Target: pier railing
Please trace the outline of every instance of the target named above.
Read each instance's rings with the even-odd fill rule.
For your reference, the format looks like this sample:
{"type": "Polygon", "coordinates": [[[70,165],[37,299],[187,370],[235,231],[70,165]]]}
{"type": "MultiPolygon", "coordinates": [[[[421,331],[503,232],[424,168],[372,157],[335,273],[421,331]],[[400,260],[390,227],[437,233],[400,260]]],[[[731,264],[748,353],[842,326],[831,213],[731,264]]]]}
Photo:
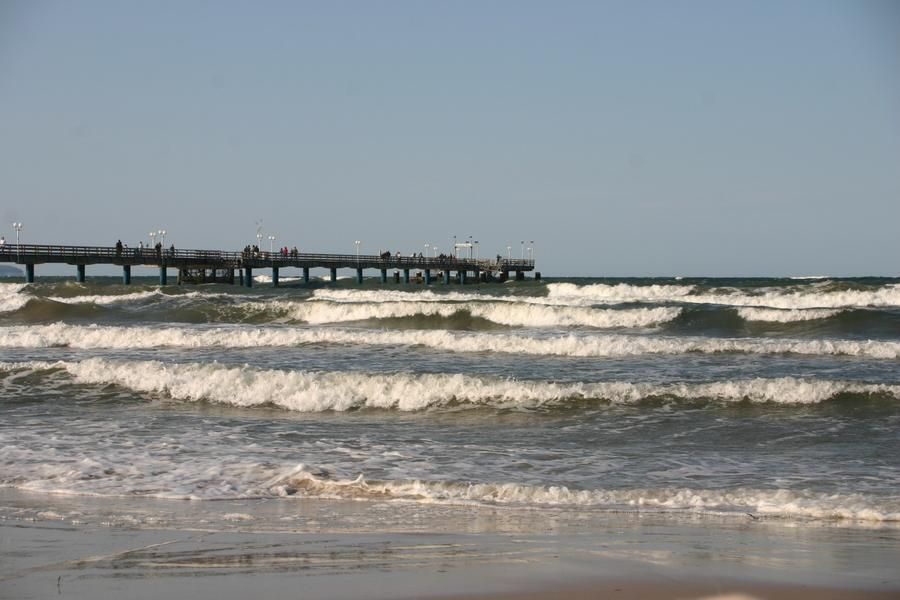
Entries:
{"type": "Polygon", "coordinates": [[[530,271],[534,269],[534,261],[530,259],[478,259],[474,258],[385,255],[326,254],[318,253],[242,252],[190,249],[143,248],[31,244],[7,243],[0,246],[0,261],[24,264],[61,263],[76,265],[101,264],[167,266],[175,268],[256,268],[279,267],[320,268],[403,269],[506,271],[530,271]]]}

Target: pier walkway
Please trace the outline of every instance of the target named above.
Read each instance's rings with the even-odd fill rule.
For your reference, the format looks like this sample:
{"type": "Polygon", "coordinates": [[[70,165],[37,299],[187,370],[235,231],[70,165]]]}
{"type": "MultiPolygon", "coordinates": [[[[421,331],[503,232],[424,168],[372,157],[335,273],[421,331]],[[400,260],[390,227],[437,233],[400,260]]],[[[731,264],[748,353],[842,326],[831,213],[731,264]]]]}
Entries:
{"type": "MultiPolygon", "coordinates": [[[[26,282],[34,282],[36,265],[49,263],[68,264],[76,267],[76,280],[84,283],[87,265],[114,265],[123,267],[123,283],[130,284],[132,266],[158,267],[160,285],[168,284],[168,269],[178,269],[178,283],[236,282],[246,286],[253,286],[253,269],[271,269],[273,285],[278,286],[280,269],[291,267],[301,269],[303,281],[308,284],[310,268],[330,269],[330,281],[337,281],[337,269],[355,269],[357,282],[362,283],[364,269],[377,269],[382,283],[387,283],[389,271],[395,271],[394,280],[410,283],[410,271],[417,271],[416,280],[428,285],[432,283],[432,274],[442,275],[444,283],[468,283],[470,275],[474,281],[505,281],[512,273],[517,280],[523,280],[526,272],[534,271],[534,260],[501,259],[497,260],[468,258],[401,256],[397,254],[373,255],[300,253],[284,255],[277,252],[236,252],[213,250],[174,250],[147,248],[129,248],[5,243],[0,246],[0,263],[13,263],[25,266],[26,282]]],[[[535,272],[535,278],[540,280],[540,273],[535,272]]]]}

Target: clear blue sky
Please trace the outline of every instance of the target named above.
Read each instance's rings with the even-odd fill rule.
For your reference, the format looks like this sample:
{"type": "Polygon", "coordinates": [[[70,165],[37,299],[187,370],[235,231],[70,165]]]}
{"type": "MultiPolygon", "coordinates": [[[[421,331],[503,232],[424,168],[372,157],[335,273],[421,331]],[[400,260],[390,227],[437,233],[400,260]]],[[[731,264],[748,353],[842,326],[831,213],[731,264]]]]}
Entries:
{"type": "Polygon", "coordinates": [[[0,233],[12,239],[11,221],[22,220],[26,242],[135,245],[151,229],[166,228],[178,247],[238,248],[253,240],[257,220],[282,243],[314,251],[354,252],[353,240],[361,239],[363,251],[418,251],[426,241],[446,249],[452,235],[479,239],[484,256],[534,239],[540,270],[547,275],[677,275],[900,274],[900,1],[617,2],[483,1],[234,2],[22,1],[0,1],[0,233]]]}

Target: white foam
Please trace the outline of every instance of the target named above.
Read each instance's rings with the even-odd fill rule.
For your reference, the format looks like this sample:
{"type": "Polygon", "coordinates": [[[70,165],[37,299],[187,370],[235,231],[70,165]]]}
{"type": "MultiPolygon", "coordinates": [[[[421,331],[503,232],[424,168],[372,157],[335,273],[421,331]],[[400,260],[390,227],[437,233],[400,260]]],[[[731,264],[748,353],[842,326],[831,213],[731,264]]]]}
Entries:
{"type": "Polygon", "coordinates": [[[150,299],[165,301],[176,301],[186,299],[237,298],[250,297],[234,294],[197,291],[169,294],[160,289],[122,294],[102,294],[65,297],[59,296],[49,296],[47,300],[68,304],[87,304],[106,305],[135,303],[150,299]]]}
{"type": "Polygon", "coordinates": [[[732,295],[724,294],[699,295],[690,297],[685,301],[713,304],[753,307],[763,307],[792,310],[797,309],[808,309],[884,307],[900,306],[900,286],[892,285],[875,290],[867,291],[857,290],[835,291],[798,291],[786,293],[769,291],[758,296],[739,294],[732,295]]]}
{"type": "Polygon", "coordinates": [[[464,405],[506,408],[535,408],[591,400],[615,403],[633,403],[650,398],[705,399],[724,402],[746,401],[785,404],[816,404],[846,393],[888,395],[900,399],[900,386],[894,385],[790,378],[754,379],[715,382],[655,384],[626,382],[564,383],[468,376],[457,374],[371,374],[355,372],[314,372],[270,370],[205,363],[168,364],[155,361],[120,361],[95,358],[77,362],[44,362],[0,363],[1,371],[64,369],[77,383],[100,385],[114,384],[144,393],[159,393],[184,401],[207,401],[243,407],[269,405],[300,412],[344,411],[362,408],[395,409],[409,411],[464,405]]]}
{"type": "Polygon", "coordinates": [[[107,305],[136,302],[150,298],[173,297],[163,293],[159,290],[146,291],[123,294],[89,295],[74,296],[68,297],[52,296],[46,299],[65,304],[84,304],[107,305]]]}
{"type": "Polygon", "coordinates": [[[274,347],[321,343],[356,345],[422,346],[448,352],[492,352],[537,355],[592,357],[632,356],[648,354],[725,353],[828,355],[858,356],[881,359],[900,359],[900,342],[861,340],[809,340],[644,336],[617,334],[567,334],[539,337],[514,334],[455,332],[444,330],[368,330],[333,328],[302,328],[238,326],[153,328],[149,327],[85,326],[57,323],[43,326],[13,326],[0,328],[0,347],[36,348],[49,347],[136,349],[166,347],[196,348],[207,347],[274,347]]]}
{"type": "Polygon", "coordinates": [[[547,286],[549,298],[583,298],[604,303],[615,303],[656,300],[670,300],[687,296],[695,290],[695,286],[654,284],[648,285],[635,285],[622,283],[614,285],[600,284],[579,285],[571,283],[552,283],[547,286]]]}
{"type": "MultiPolygon", "coordinates": [[[[67,494],[208,500],[294,496],[310,498],[412,502],[427,504],[534,507],[625,512],[659,512],[696,514],[739,515],[746,520],[745,512],[764,517],[881,522],[900,521],[900,496],[876,497],[852,493],[825,493],[806,490],[733,488],[725,490],[678,487],[626,489],[574,489],[560,485],[538,485],[513,482],[469,482],[414,479],[367,479],[362,473],[343,477],[329,474],[334,470],[278,461],[270,454],[262,454],[247,446],[215,455],[199,454],[191,460],[173,460],[178,453],[160,441],[151,452],[119,448],[73,457],[68,447],[58,448],[41,444],[36,437],[27,444],[12,444],[0,434],[4,470],[0,476],[2,484],[24,490],[67,494]]],[[[244,522],[247,513],[230,513],[225,517],[244,522]]]]}
{"type": "Polygon", "coordinates": [[[278,496],[297,495],[328,498],[371,499],[392,499],[432,503],[575,507],[592,507],[619,511],[652,512],[657,511],[707,514],[738,513],[743,515],[748,512],[768,517],[807,518],[831,520],[900,521],[900,501],[896,498],[879,502],[860,494],[829,494],[781,489],[772,490],[743,488],[724,490],[677,488],[614,490],[574,490],[564,486],[540,486],[511,483],[462,483],[413,480],[403,481],[366,481],[362,475],[354,479],[336,480],[323,478],[301,465],[280,477],[266,481],[266,487],[278,496]]]}
{"type": "MultiPolygon", "coordinates": [[[[354,276],[344,275],[337,275],[335,278],[336,281],[354,279],[354,276]]],[[[322,281],[328,282],[332,281],[330,274],[326,275],[318,276],[317,278],[322,281]]],[[[315,278],[317,277],[312,277],[315,278]]]]}
{"type": "Polygon", "coordinates": [[[21,284],[0,283],[0,313],[16,311],[23,307],[32,297],[22,292],[26,285],[21,284]]]}
{"type": "Polygon", "coordinates": [[[736,310],[741,318],[748,321],[775,322],[786,323],[825,319],[832,317],[843,312],[839,309],[779,309],[741,307],[736,310]]]}
{"type": "MultiPolygon", "coordinates": [[[[258,275],[253,278],[255,282],[262,283],[272,283],[272,275],[258,275]]],[[[280,275],[279,278],[279,282],[282,283],[300,281],[302,278],[298,276],[292,277],[280,275]]]]}
{"type": "Polygon", "coordinates": [[[620,310],[571,307],[544,306],[531,304],[515,304],[500,302],[469,302],[451,303],[435,301],[392,301],[352,303],[317,300],[304,302],[274,301],[273,306],[287,313],[289,318],[313,324],[317,324],[419,316],[434,316],[449,317],[464,311],[473,316],[503,325],[533,327],[564,327],[581,326],[603,328],[638,327],[649,327],[673,320],[681,313],[681,309],[672,307],[626,309],[620,310]]]}
{"type": "Polygon", "coordinates": [[[503,295],[492,295],[488,293],[476,293],[452,291],[439,293],[429,289],[416,291],[343,289],[339,290],[325,289],[321,289],[313,291],[313,298],[317,300],[326,300],[334,302],[362,303],[409,302],[496,302],[560,306],[574,306],[589,307],[596,303],[587,298],[569,297],[552,298],[547,296],[503,295]]]}
{"type": "Polygon", "coordinates": [[[569,283],[548,283],[548,298],[564,303],[573,299],[596,304],[630,302],[669,302],[786,309],[841,308],[868,307],[889,307],[900,306],[900,284],[891,284],[872,290],[855,290],[825,291],[819,284],[802,289],[768,289],[756,295],[737,291],[729,293],[696,293],[696,288],[692,286],[662,285],[635,286],[627,284],[610,285],[604,284],[593,284],[581,286],[569,283]]]}
{"type": "Polygon", "coordinates": [[[436,293],[429,289],[417,291],[380,290],[340,289],[318,289],[313,291],[313,298],[335,302],[370,303],[399,302],[458,302],[483,300],[504,301],[523,301],[523,297],[513,296],[492,296],[485,294],[455,292],[436,293]]]}

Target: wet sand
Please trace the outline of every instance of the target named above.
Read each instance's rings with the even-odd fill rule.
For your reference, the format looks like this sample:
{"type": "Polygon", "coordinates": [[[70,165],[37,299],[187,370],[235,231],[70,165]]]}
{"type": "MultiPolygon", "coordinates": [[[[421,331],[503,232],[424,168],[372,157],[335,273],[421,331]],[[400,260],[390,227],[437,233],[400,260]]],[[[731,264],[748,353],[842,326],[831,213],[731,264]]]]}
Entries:
{"type": "Polygon", "coordinates": [[[3,511],[0,523],[0,598],[190,598],[222,600],[253,597],[505,599],[538,600],[557,598],[676,599],[740,593],[756,598],[900,598],[900,581],[894,571],[900,557],[900,529],[870,528],[773,523],[757,520],[676,519],[658,515],[560,514],[551,522],[531,511],[496,510],[472,507],[434,507],[364,502],[297,501],[286,515],[283,502],[249,501],[208,502],[144,501],[44,496],[2,491],[3,511]]]}

